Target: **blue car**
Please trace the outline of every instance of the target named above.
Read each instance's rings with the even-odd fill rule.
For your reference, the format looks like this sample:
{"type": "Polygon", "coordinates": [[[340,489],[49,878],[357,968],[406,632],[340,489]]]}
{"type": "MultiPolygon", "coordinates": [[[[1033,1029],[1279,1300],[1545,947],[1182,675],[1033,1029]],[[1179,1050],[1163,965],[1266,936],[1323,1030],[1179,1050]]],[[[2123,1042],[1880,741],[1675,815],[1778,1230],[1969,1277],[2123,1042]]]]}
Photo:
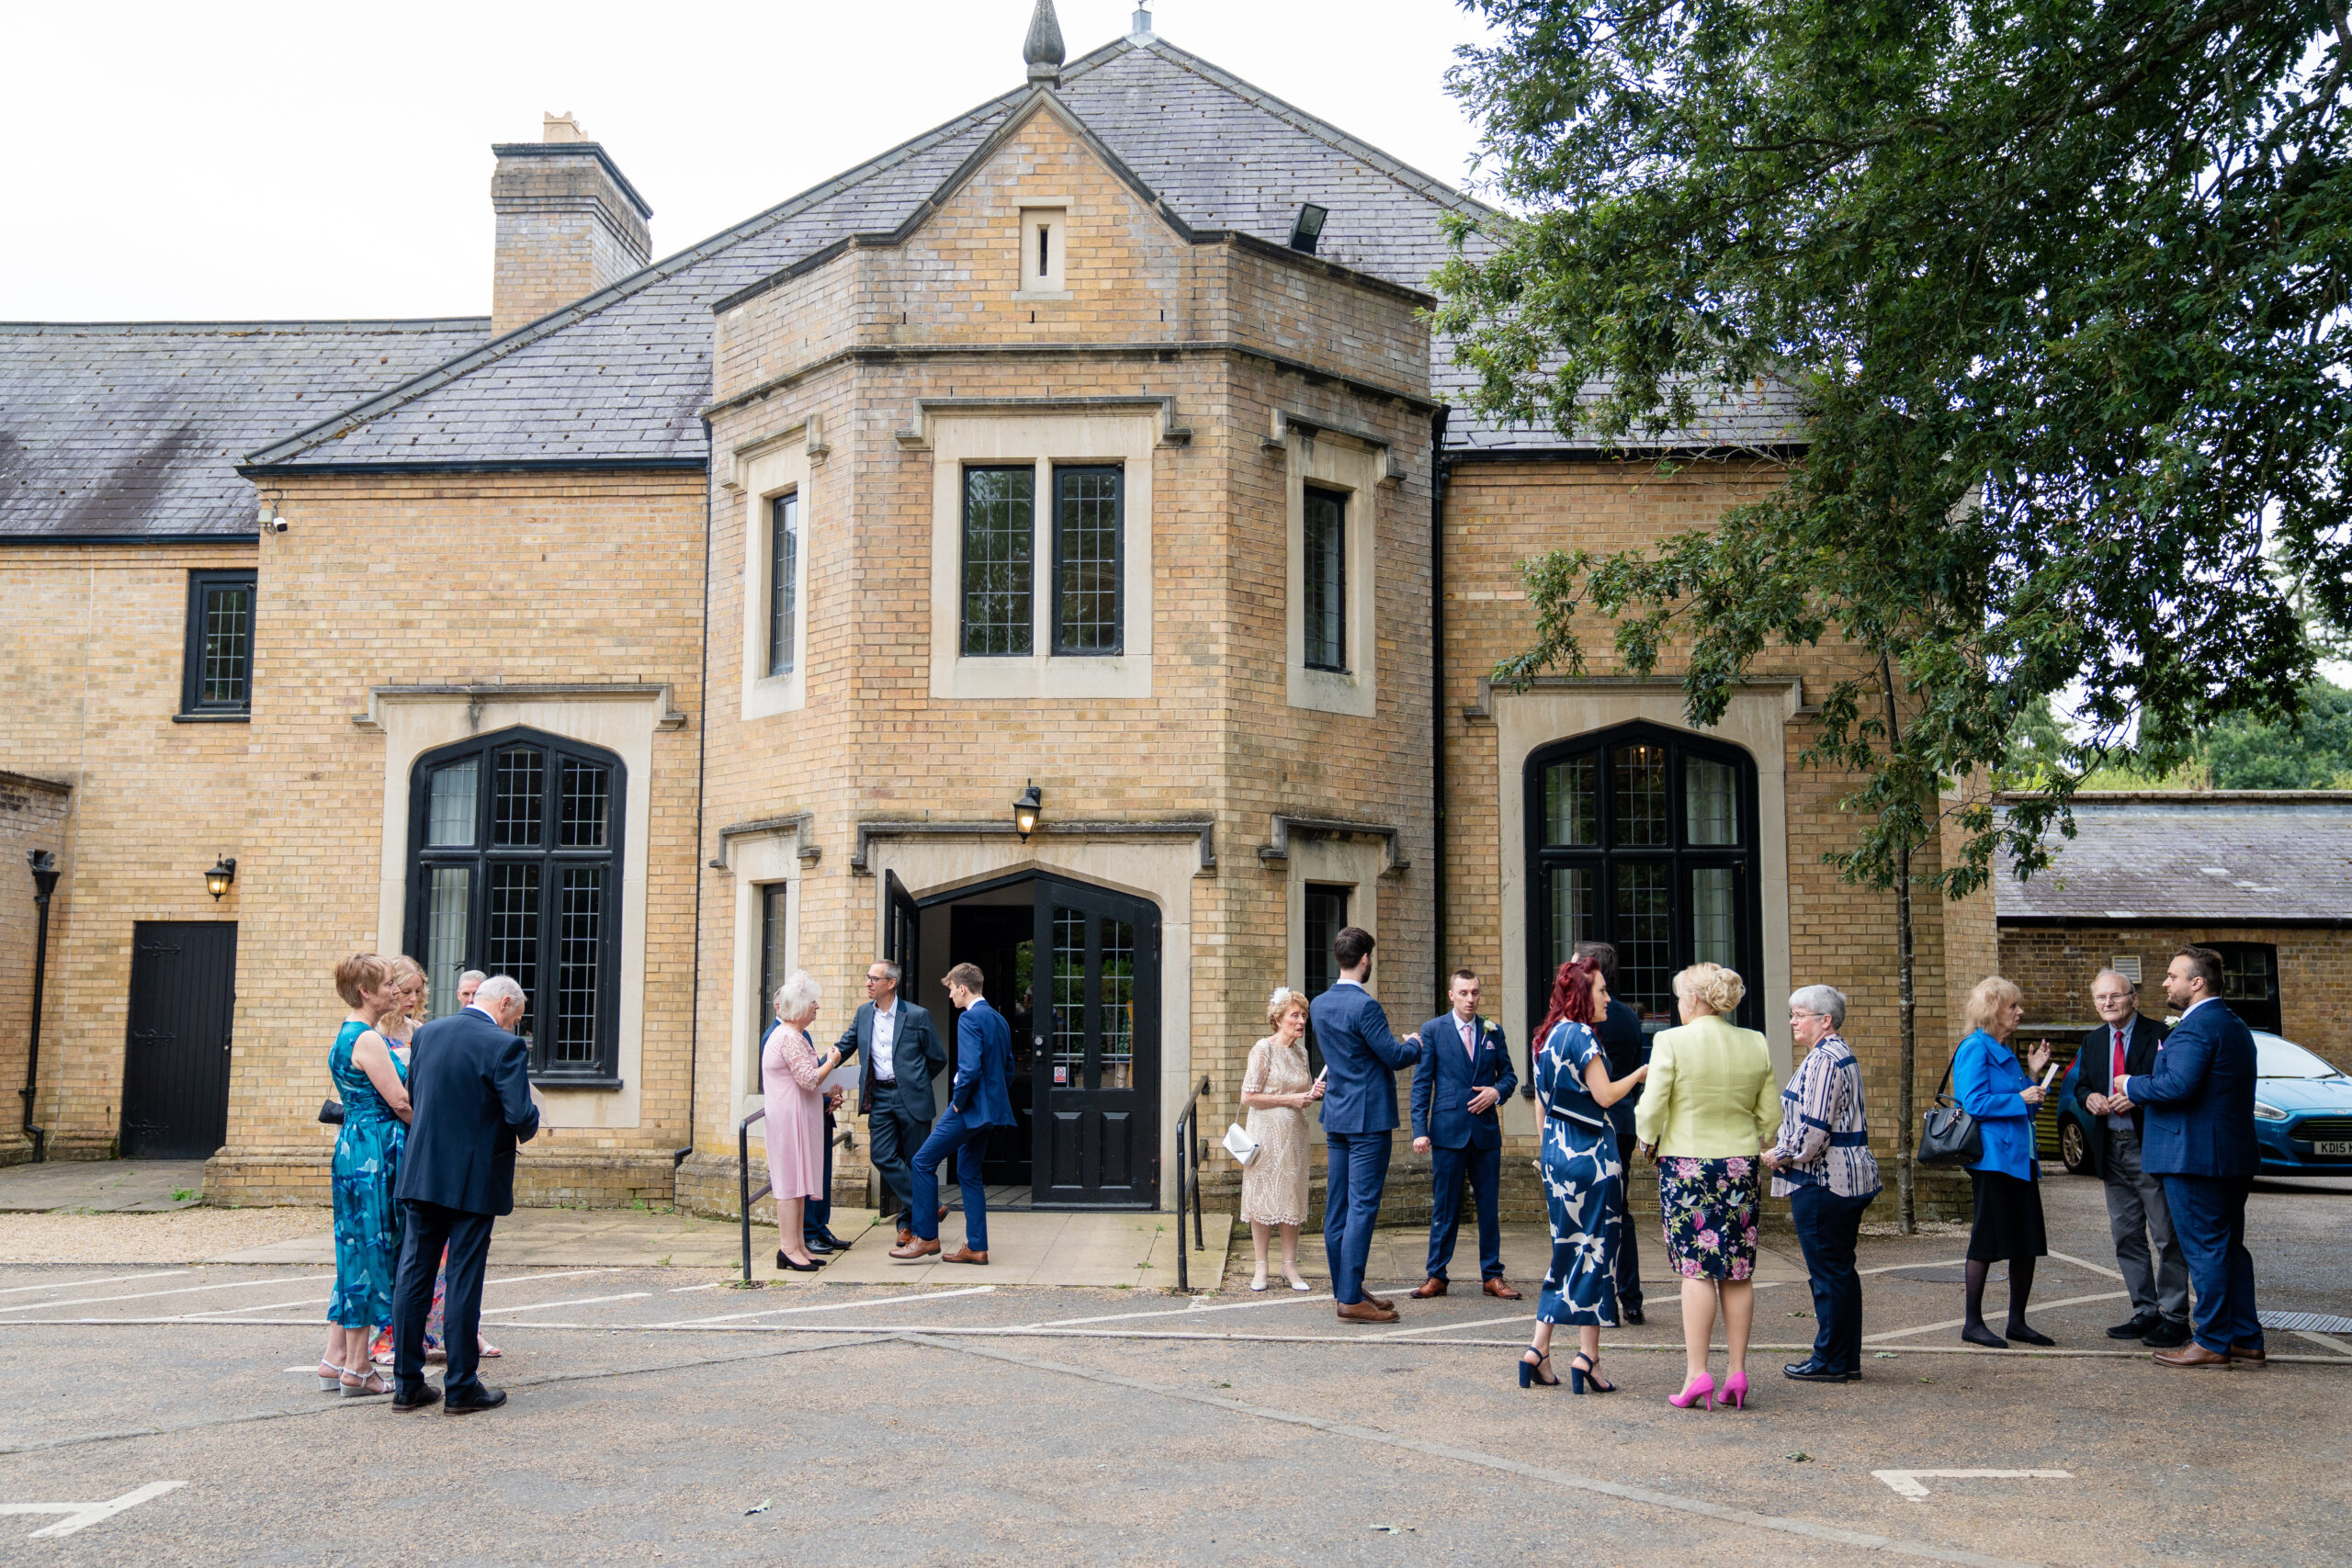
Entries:
{"type": "MultiPolygon", "coordinates": [[[[2308,1050],[2276,1034],[2256,1031],[2258,1077],[2255,1113],[2263,1174],[2305,1176],[2352,1176],[2352,1078],[2308,1050]]],[[[2054,1152],[2069,1173],[2094,1175],[2088,1152],[2087,1120],[2074,1094],[2077,1066],[2070,1064],[2058,1087],[2054,1110],[2041,1119],[2046,1126],[2054,1118],[2054,1152]]]]}

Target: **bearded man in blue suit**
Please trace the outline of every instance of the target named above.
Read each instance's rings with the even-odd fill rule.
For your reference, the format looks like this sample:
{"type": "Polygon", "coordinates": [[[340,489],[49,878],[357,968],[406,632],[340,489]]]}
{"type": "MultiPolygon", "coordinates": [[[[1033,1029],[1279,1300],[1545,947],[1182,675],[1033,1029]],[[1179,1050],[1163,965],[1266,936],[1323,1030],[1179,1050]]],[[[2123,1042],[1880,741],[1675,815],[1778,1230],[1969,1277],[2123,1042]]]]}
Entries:
{"type": "Polygon", "coordinates": [[[1419,1062],[1419,1036],[1394,1037],[1382,1006],[1367,991],[1374,939],[1360,927],[1340,930],[1332,946],[1341,976],[1310,1005],[1310,1024],[1325,1059],[1327,1090],[1321,1108],[1327,1145],[1326,1247],[1339,1318],[1348,1322],[1390,1323],[1398,1320],[1391,1301],[1364,1293],[1363,1283],[1372,1234],[1382,1198],[1397,1115],[1395,1072],[1419,1062]]]}

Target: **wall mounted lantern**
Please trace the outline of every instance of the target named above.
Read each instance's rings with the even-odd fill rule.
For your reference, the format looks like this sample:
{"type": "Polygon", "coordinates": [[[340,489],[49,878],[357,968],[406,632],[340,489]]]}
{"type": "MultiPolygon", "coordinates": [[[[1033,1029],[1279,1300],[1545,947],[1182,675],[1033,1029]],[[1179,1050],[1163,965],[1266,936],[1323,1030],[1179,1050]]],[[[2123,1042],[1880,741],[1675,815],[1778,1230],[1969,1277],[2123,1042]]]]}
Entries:
{"type": "Polygon", "coordinates": [[[1024,843],[1036,829],[1041,813],[1042,799],[1041,793],[1032,779],[1013,807],[1013,820],[1016,830],[1024,843]]]}
{"type": "Polygon", "coordinates": [[[212,897],[218,901],[228,892],[235,880],[236,871],[236,860],[225,856],[217,861],[215,865],[204,874],[205,884],[212,897]]]}

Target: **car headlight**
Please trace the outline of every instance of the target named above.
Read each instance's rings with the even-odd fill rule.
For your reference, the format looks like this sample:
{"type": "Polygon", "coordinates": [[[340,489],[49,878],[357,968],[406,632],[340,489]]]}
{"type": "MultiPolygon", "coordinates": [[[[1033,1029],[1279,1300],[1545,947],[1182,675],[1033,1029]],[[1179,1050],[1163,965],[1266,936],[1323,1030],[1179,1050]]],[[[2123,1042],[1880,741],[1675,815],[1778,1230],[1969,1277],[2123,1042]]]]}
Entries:
{"type": "Polygon", "coordinates": [[[2257,1120],[2276,1122],[2282,1122],[2288,1119],[2289,1112],[2257,1100],[2254,1101],[2253,1113],[2257,1120]]]}

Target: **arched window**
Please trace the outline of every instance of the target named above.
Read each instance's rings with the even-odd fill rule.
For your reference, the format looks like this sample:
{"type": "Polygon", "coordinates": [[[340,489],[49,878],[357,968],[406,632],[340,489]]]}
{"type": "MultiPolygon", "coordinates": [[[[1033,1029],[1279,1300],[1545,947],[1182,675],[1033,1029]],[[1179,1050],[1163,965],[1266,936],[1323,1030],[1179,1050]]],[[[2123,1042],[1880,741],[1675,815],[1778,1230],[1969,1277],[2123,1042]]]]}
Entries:
{"type": "Polygon", "coordinates": [[[412,770],[406,948],[426,966],[432,1016],[455,1010],[457,980],[467,968],[512,975],[528,993],[521,1031],[530,1044],[534,1077],[585,1085],[616,1085],[621,844],[626,776],[622,762],[608,750],[528,729],[512,728],[427,752],[412,770]]]}
{"type": "Polygon", "coordinates": [[[1675,1024],[1671,976],[1691,963],[1710,960],[1737,970],[1748,985],[1738,1021],[1760,1029],[1764,1000],[1761,992],[1756,770],[1744,750],[1653,725],[1633,724],[1552,743],[1529,755],[1524,770],[1532,1019],[1543,1015],[1552,976],[1579,941],[1610,942],[1618,952],[1618,998],[1631,1004],[1652,1028],[1675,1024]]]}

